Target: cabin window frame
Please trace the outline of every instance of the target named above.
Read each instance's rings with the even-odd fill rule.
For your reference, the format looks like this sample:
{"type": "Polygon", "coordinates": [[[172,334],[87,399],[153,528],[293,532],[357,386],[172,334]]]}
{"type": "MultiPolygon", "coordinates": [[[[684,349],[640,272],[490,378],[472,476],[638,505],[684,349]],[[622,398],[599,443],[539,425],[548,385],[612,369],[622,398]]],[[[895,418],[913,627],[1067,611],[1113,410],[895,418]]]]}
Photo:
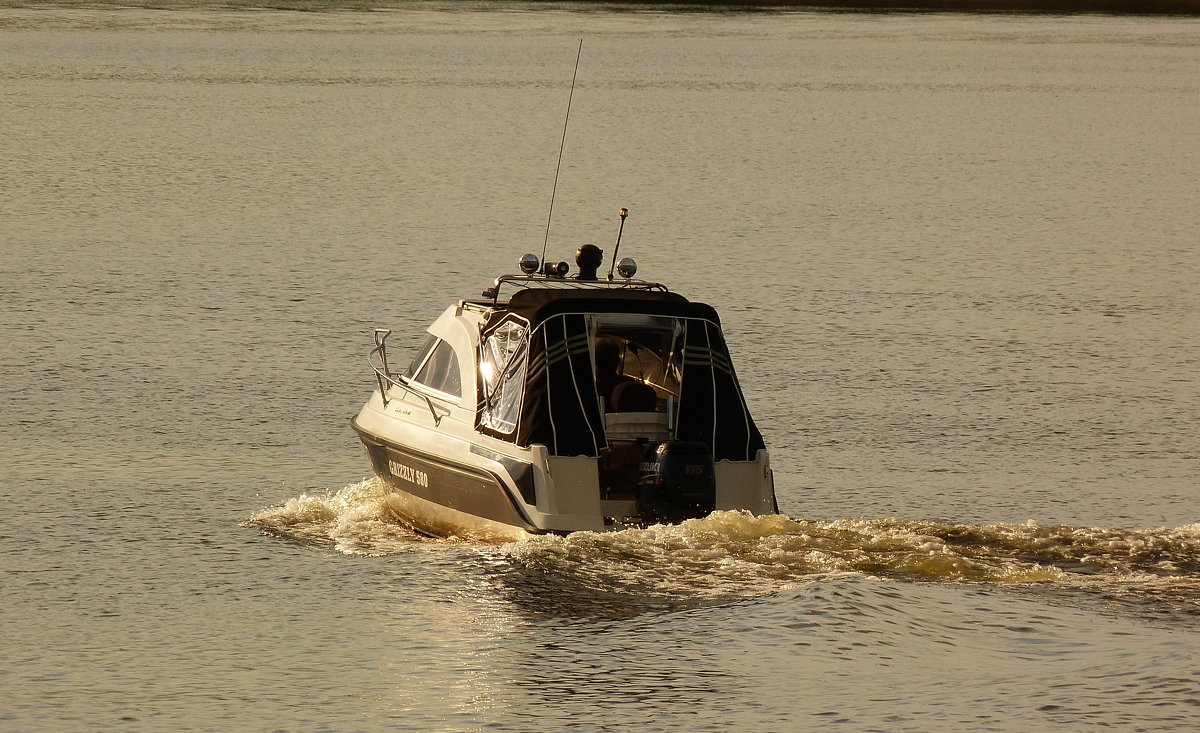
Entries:
{"type": "Polygon", "coordinates": [[[490,330],[481,341],[477,353],[480,391],[478,410],[479,425],[499,434],[507,436],[505,440],[514,440],[523,415],[528,373],[530,342],[533,330],[525,318],[509,317],[490,330]],[[497,342],[504,342],[503,348],[496,348],[497,342]]]}

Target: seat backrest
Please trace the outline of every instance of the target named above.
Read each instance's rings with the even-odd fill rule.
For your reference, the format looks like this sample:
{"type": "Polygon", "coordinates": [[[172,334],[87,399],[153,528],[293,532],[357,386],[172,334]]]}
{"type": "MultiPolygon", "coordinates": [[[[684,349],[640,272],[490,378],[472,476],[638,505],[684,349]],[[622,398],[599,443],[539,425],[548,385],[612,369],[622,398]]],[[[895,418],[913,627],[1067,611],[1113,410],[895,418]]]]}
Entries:
{"type": "Polygon", "coordinates": [[[657,394],[653,388],[648,385],[637,382],[620,383],[613,391],[612,398],[612,412],[652,412],[656,409],[657,401],[657,394]]]}

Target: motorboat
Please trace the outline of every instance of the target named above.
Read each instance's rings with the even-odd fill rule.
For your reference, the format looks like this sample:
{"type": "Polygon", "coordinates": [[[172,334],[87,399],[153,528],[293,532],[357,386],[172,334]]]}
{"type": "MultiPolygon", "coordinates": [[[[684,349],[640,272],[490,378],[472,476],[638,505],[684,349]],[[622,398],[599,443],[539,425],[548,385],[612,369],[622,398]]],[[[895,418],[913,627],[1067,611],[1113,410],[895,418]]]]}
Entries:
{"type": "Polygon", "coordinates": [[[387,484],[389,506],[400,519],[423,534],[507,541],[544,533],[603,532],[703,517],[715,510],[742,510],[755,514],[778,513],[769,454],[739,386],[717,312],[710,305],[690,300],[659,283],[636,279],[637,264],[628,257],[601,276],[602,250],[586,244],[577,251],[575,276],[566,262],[547,262],[532,253],[520,259],[521,273],[500,276],[478,297],[453,302],[428,328],[426,340],[406,366],[397,368],[387,346],[390,329],[376,329],[369,359],[377,387],[352,422],[378,477],[387,484]]]}

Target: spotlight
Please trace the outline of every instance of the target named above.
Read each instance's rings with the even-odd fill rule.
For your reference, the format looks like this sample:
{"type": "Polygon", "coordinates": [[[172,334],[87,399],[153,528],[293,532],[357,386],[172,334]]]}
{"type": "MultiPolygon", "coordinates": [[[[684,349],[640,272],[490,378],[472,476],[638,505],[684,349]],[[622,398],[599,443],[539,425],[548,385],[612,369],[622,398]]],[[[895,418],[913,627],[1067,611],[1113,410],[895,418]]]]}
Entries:
{"type": "Polygon", "coordinates": [[[536,272],[540,265],[539,258],[535,255],[530,253],[522,256],[519,261],[520,269],[526,274],[532,274],[536,272]]]}

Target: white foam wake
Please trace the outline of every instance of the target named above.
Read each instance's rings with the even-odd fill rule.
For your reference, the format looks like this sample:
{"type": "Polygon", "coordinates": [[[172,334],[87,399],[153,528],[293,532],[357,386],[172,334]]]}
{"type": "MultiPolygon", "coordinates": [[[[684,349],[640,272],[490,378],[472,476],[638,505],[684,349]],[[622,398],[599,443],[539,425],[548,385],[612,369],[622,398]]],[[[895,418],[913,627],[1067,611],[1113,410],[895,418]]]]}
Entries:
{"type": "MultiPolygon", "coordinates": [[[[579,532],[566,536],[543,536],[502,546],[497,552],[517,572],[561,580],[576,589],[635,594],[645,597],[751,597],[793,585],[847,575],[897,581],[1029,584],[1054,583],[1099,588],[1108,593],[1169,592],[1200,609],[1200,524],[1170,529],[1131,530],[1044,525],[1038,523],[975,525],[881,519],[797,520],[782,515],[754,516],[744,512],[724,511],[678,524],[606,533],[579,532]]],[[[321,495],[302,495],[254,514],[243,523],[271,534],[349,554],[377,556],[480,543],[462,539],[431,540],[415,533],[390,506],[385,483],[373,478],[321,495]]]]}
{"type": "Polygon", "coordinates": [[[335,491],[319,495],[302,494],[279,505],[262,510],[247,518],[242,525],[257,527],[270,534],[291,539],[302,543],[331,548],[346,554],[376,556],[395,554],[421,547],[423,538],[406,525],[390,507],[385,484],[377,478],[370,478],[335,491]]]}

